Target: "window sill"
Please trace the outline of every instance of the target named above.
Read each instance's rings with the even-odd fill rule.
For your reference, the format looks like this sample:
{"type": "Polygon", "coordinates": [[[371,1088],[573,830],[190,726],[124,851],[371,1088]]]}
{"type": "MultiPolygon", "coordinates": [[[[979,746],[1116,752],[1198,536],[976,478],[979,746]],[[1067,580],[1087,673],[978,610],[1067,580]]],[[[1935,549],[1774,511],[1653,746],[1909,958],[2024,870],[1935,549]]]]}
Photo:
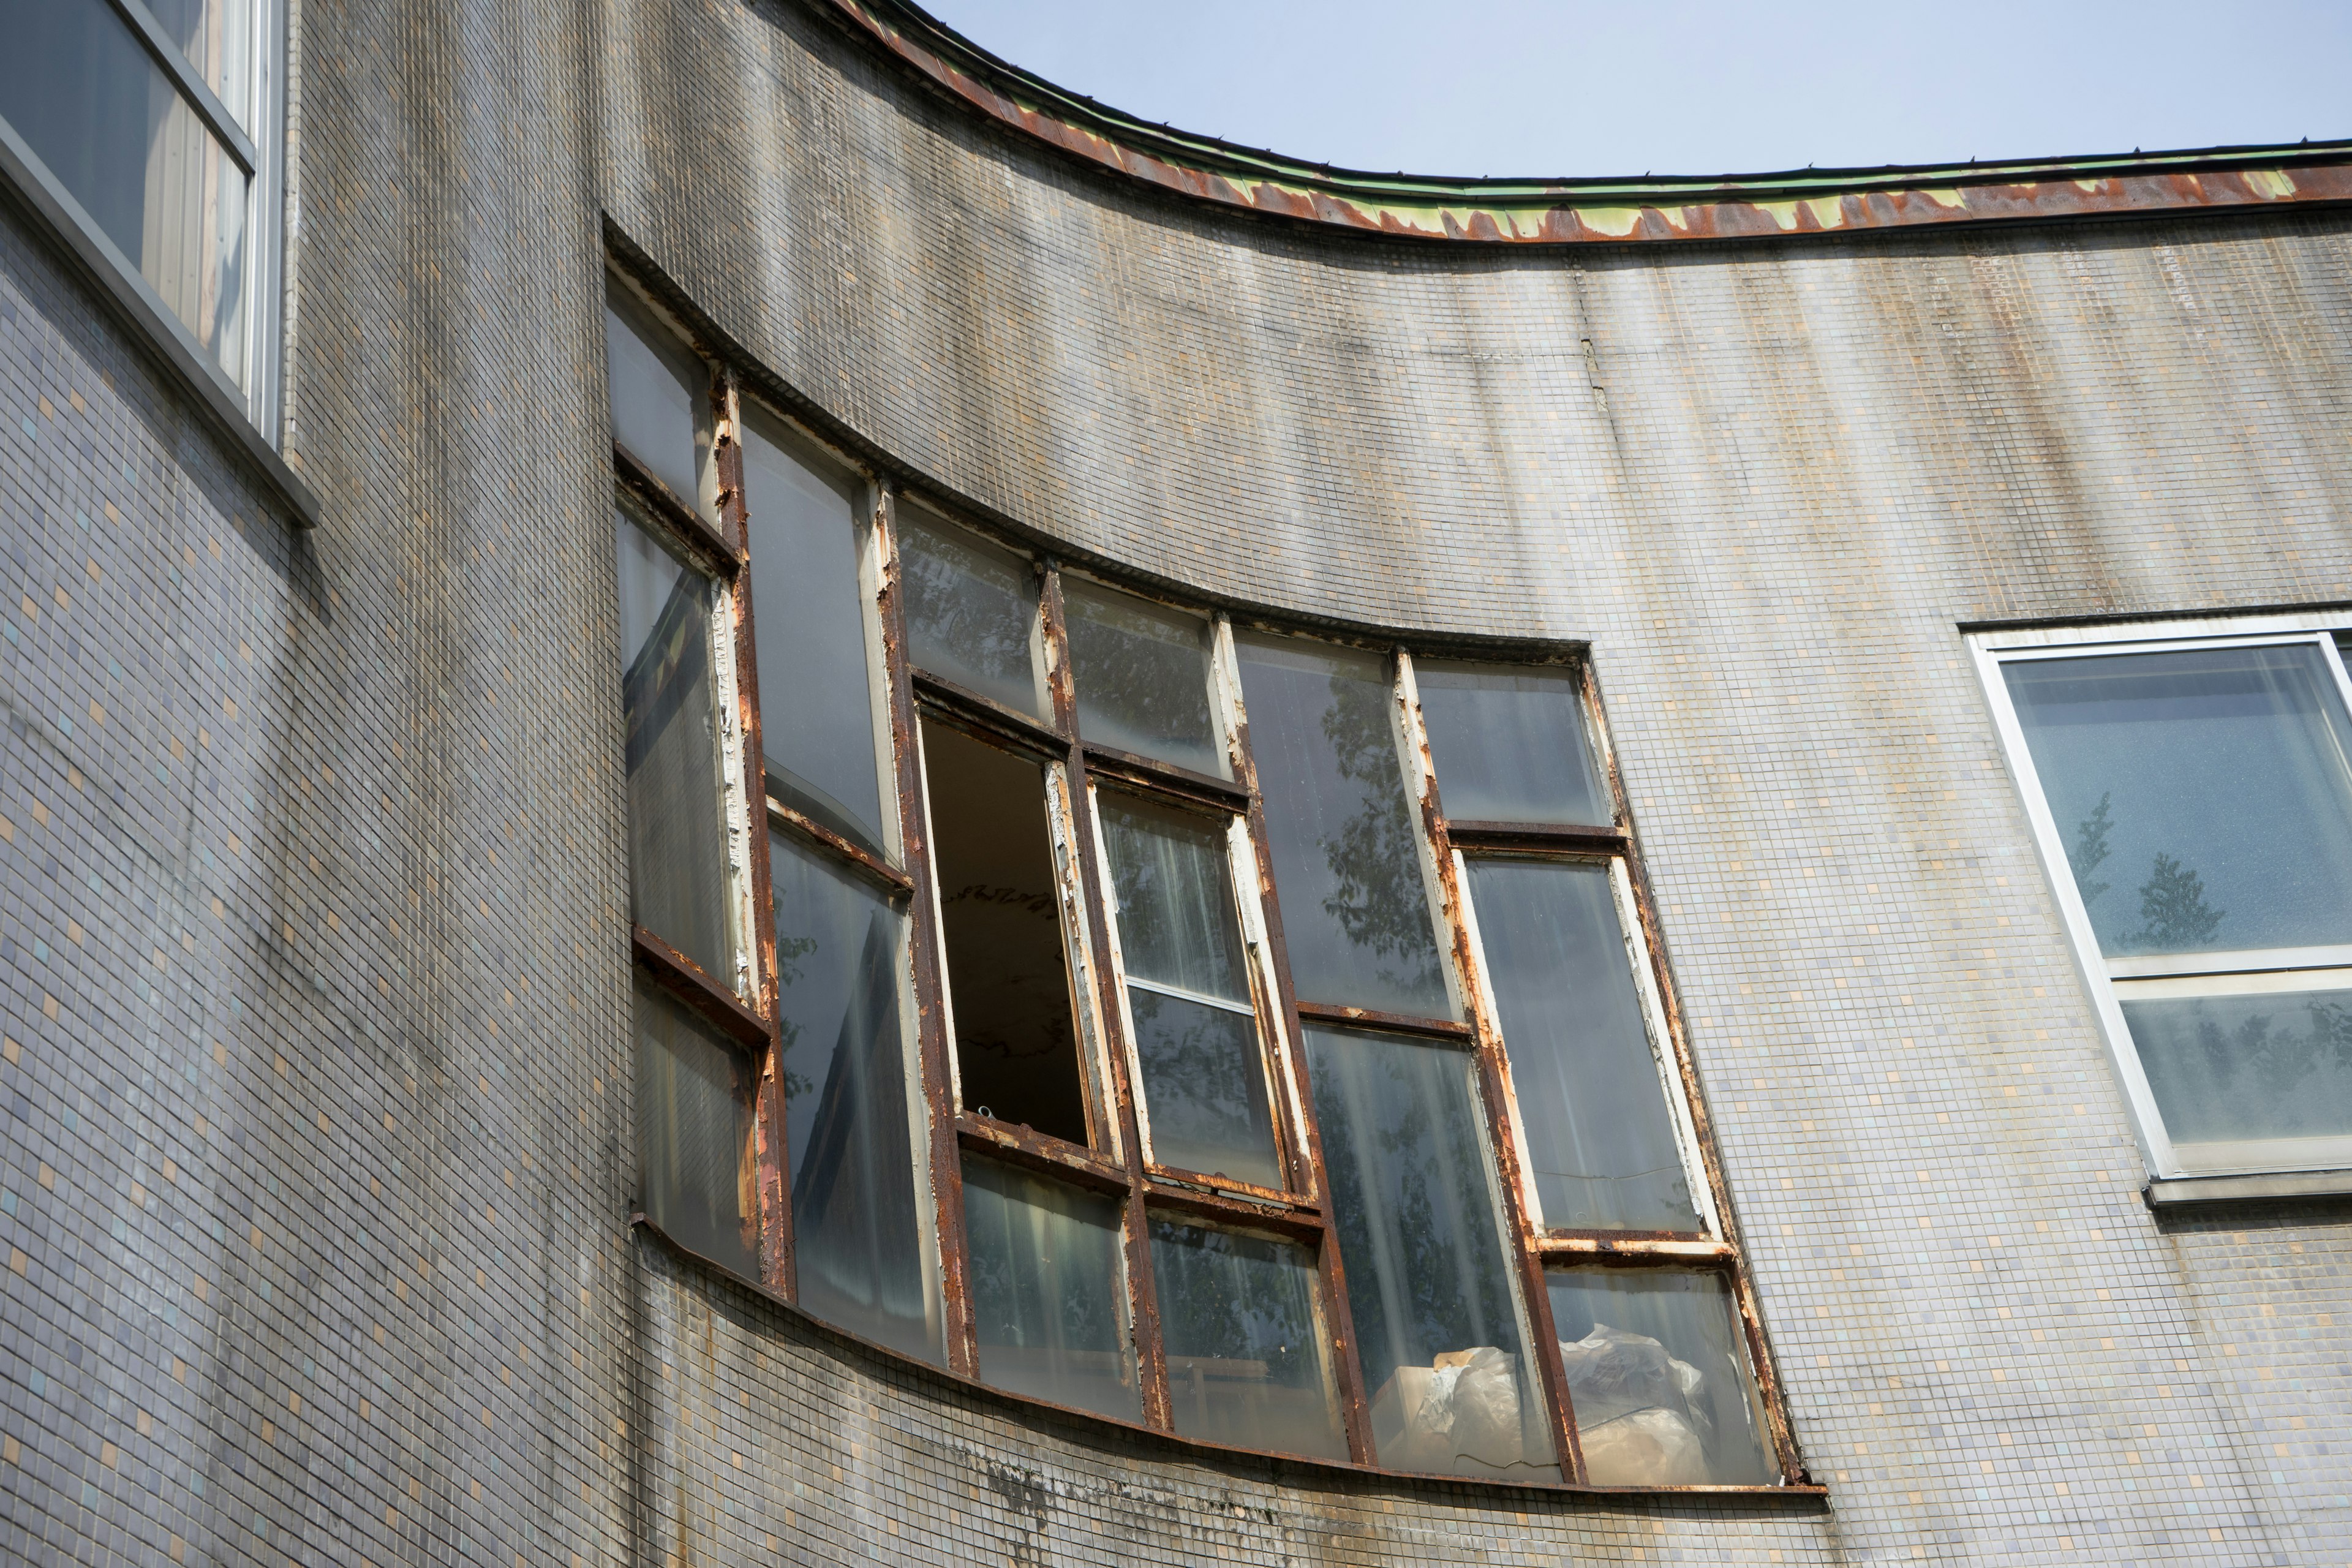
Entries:
{"type": "Polygon", "coordinates": [[[2150,1208],[2160,1211],[2195,1205],[2352,1196],[2352,1170],[2332,1170],[2150,1179],[2142,1194],[2150,1208]]]}
{"type": "Polygon", "coordinates": [[[4,118],[0,120],[0,187],[44,226],[120,318],[126,321],[164,368],[192,396],[196,406],[281,503],[297,527],[315,528],[320,517],[319,500],[247,415],[242,392],[231,384],[134,268],[4,118]]]}

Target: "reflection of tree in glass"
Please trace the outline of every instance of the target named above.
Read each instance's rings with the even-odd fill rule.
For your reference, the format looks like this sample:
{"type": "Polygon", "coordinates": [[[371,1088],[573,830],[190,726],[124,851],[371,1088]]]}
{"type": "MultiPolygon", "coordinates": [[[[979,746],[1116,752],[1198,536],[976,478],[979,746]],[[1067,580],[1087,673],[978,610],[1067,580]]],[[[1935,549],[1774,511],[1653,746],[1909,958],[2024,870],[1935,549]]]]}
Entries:
{"type": "Polygon", "coordinates": [[[1013,567],[924,531],[909,528],[901,560],[908,634],[919,653],[932,648],[953,656],[976,670],[1027,681],[1029,626],[1024,586],[1013,567]]]}
{"type": "Polygon", "coordinates": [[[1190,755],[1205,748],[1213,729],[1206,686],[1205,652],[1199,635],[1178,624],[1122,605],[1096,603],[1073,593],[1066,626],[1081,708],[1098,708],[1124,730],[1134,732],[1110,738],[1109,744],[1158,742],[1151,751],[1172,746],[1190,755]]]}
{"type": "Polygon", "coordinates": [[[1135,988],[1129,995],[1148,1079],[1146,1089],[1157,1144],[1179,1138],[1223,1144],[1232,1142],[1234,1131],[1261,1120],[1252,1052],[1255,1047],[1252,1019],[1135,988]]]}
{"type": "Polygon", "coordinates": [[[1381,976],[1408,992],[1442,993],[1437,953],[1428,922],[1412,823],[1406,809],[1384,689],[1366,681],[1336,675],[1328,682],[1333,699],[1321,721],[1340,773],[1361,786],[1359,810],[1319,841],[1338,887],[1322,903],[1352,942],[1395,963],[1380,968],[1381,976]]]}
{"type": "Polygon", "coordinates": [[[2200,876],[2184,863],[2160,851],[2155,857],[2151,875],[2140,889],[2143,928],[2123,938],[2126,943],[2147,952],[2177,953],[2210,944],[2226,914],[2206,903],[2200,876]]]}
{"type": "Polygon", "coordinates": [[[2080,822],[2070,860],[2085,909],[2111,887],[2111,883],[2092,880],[2092,873],[2111,853],[2107,839],[2113,825],[2110,814],[2111,792],[2105,792],[2094,811],[2080,822]]]}
{"type": "MultiPolygon", "coordinates": [[[[796,1072],[790,1055],[802,1035],[801,1024],[788,1016],[779,1019],[782,1089],[788,1100],[806,1095],[815,1088],[814,1081],[796,1072]]],[[[799,960],[814,952],[817,945],[814,937],[783,937],[780,932],[775,945],[779,992],[786,992],[803,977],[799,960]]]]}

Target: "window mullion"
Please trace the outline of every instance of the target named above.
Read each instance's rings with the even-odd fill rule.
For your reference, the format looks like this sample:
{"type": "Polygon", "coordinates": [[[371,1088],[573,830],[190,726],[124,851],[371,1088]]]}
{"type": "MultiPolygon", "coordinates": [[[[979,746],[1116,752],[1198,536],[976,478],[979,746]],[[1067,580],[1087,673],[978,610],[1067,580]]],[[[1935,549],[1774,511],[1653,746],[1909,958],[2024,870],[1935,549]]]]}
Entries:
{"type": "Polygon", "coordinates": [[[209,130],[226,147],[249,179],[255,174],[259,160],[257,147],[236,114],[225,105],[141,0],[109,0],[114,9],[162,68],[173,79],[173,84],[209,130]]]}

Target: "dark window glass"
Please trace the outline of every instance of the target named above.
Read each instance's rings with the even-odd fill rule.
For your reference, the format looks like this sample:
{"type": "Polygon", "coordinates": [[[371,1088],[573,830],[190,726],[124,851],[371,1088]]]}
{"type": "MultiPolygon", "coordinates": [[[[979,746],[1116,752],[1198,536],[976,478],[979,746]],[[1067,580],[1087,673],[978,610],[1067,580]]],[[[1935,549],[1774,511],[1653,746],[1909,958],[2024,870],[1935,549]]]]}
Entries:
{"type": "Polygon", "coordinates": [[[1123,965],[1153,1159],[1156,1163],[1277,1188],[1285,1185],[1275,1142],[1255,1014],[1232,891],[1223,831],[1210,820],[1105,794],[1097,807],[1114,888],[1123,965]]]}
{"type": "Polygon", "coordinates": [[[1392,1468],[1477,1475],[1533,1473],[1557,1479],[1548,1418],[1533,1384],[1472,1087],[1473,1062],[1465,1052],[1393,1037],[1308,1029],[1307,1052],[1331,1202],[1380,1460],[1392,1468]]]}
{"type": "Polygon", "coordinates": [[[759,1278],[754,1144],[755,1068],[750,1056],[670,997],[640,979],[635,990],[635,1079],[642,1201],[646,1214],[677,1242],[749,1278],[759,1278]]]}
{"type": "Polygon", "coordinates": [[[1445,813],[1452,818],[1556,825],[1609,825],[1614,816],[1587,742],[1579,683],[1571,672],[1557,668],[1414,660],[1415,680],[1445,813]]]}
{"type": "Polygon", "coordinates": [[[880,852],[884,843],[882,763],[876,737],[877,686],[872,675],[859,569],[856,489],[822,469],[818,459],[785,431],[756,415],[747,418],[743,449],[762,739],[770,789],[779,799],[854,841],[880,852]]]}
{"type": "Polygon", "coordinates": [[[930,519],[910,503],[900,508],[900,580],[910,661],[917,667],[1032,716],[1045,713],[1034,652],[1038,630],[1036,576],[1028,563],[985,544],[962,531],[930,519]]]}
{"type": "Polygon", "coordinates": [[[1717,1273],[1664,1268],[1611,1269],[1553,1270],[1546,1279],[1588,1478],[1592,1484],[1618,1486],[1767,1485],[1780,1479],[1727,1277],[1717,1273]]]}
{"type": "Polygon", "coordinates": [[[728,912],[728,883],[710,631],[713,584],[673,556],[623,510],[615,514],[622,642],[626,769],[630,794],[630,852],[633,918],[725,984],[736,983],[728,912]]]}
{"type": "Polygon", "coordinates": [[[1119,1206],[1114,1199],[1077,1191],[986,1160],[969,1158],[963,1163],[965,1228],[970,1250],[970,1285],[982,1380],[1010,1391],[1131,1421],[1140,1421],[1140,1398],[1127,1319],[1119,1206]]]}
{"type": "Polygon", "coordinates": [[[2249,1169],[2339,1168],[2352,1163],[2352,991],[2337,987],[2202,996],[2137,996],[2125,991],[2121,1008],[2178,1159],[2189,1169],[2215,1173],[2249,1169]]]}
{"type": "Polygon", "coordinates": [[[1239,1447],[1344,1460],[1349,1457],[1325,1351],[1327,1338],[1315,1301],[1315,1263],[1304,1247],[1155,1217],[1149,1229],[1175,1429],[1187,1436],[1239,1447]]]}
{"type": "Polygon", "coordinates": [[[968,1109],[1081,1144],[1088,1138],[1069,974],[1059,913],[1058,882],[1042,767],[945,725],[927,721],[922,726],[933,854],[962,1104],[968,1109]]]}
{"type": "Polygon", "coordinates": [[[1393,689],[1381,657],[1290,638],[1251,637],[1236,641],[1288,958],[1299,999],[1422,1016],[1454,1016],[1420,862],[1413,816],[1391,721],[1393,689]]]}
{"type": "Polygon", "coordinates": [[[943,1360],[940,1320],[925,1264],[925,1211],[919,1188],[917,1093],[909,1090],[908,1037],[900,1013],[905,921],[873,886],[775,834],[771,843],[779,990],[779,1017],[799,1302],[812,1313],[867,1338],[936,1363],[943,1360]]]}
{"type": "Polygon", "coordinates": [[[1065,616],[1081,733],[1085,740],[1223,778],[1231,777],[1230,765],[1209,701],[1210,626],[1207,621],[1073,577],[1063,578],[1065,616]]]}
{"type": "Polygon", "coordinates": [[[1597,865],[1475,858],[1469,862],[1470,890],[1517,1095],[1541,1222],[1550,1228],[1701,1229],[1635,984],[1607,868],[1597,865]]]}
{"type": "Polygon", "coordinates": [[[166,35],[182,51],[196,73],[240,121],[250,129],[252,17],[249,0],[149,0],[148,9],[166,35]]]}
{"type": "Polygon", "coordinates": [[[685,349],[639,300],[617,281],[608,279],[606,323],[609,397],[614,439],[668,489],[681,504],[708,517],[713,515],[712,498],[706,496],[703,479],[713,433],[709,408],[709,370],[685,349]]]}

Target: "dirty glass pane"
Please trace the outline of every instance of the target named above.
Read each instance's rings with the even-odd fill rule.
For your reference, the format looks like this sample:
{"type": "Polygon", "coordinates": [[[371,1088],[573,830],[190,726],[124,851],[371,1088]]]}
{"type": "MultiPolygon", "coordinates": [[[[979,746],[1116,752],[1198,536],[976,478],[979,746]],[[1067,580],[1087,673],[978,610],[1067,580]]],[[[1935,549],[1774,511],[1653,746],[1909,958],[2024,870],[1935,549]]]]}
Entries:
{"type": "Polygon", "coordinates": [[[703,483],[712,435],[709,401],[709,372],[700,360],[688,352],[630,291],[608,278],[606,323],[609,400],[614,438],[671,491],[679,503],[709,518],[716,512],[703,483]]]}
{"type": "Polygon", "coordinates": [[[1328,1185],[1380,1460],[1389,1468],[1443,1473],[1558,1477],[1548,1424],[1523,1337],[1466,1052],[1391,1037],[1308,1029],[1307,1046],[1328,1185]]]}
{"type": "Polygon", "coordinates": [[[248,0],[148,0],[148,9],[168,37],[178,46],[196,73],[250,132],[252,18],[248,0]]]}
{"type": "Polygon", "coordinates": [[[726,984],[735,980],[727,903],[728,882],[709,623],[714,588],[708,579],[678,561],[624,511],[616,511],[626,770],[629,783],[632,917],[726,984]]]}
{"type": "Polygon", "coordinates": [[[1418,833],[1391,723],[1393,689],[1381,656],[1289,638],[1251,637],[1237,639],[1252,746],[1262,794],[1287,955],[1299,999],[1422,1016],[1454,1017],[1418,855],[1418,833]]]}
{"type": "Polygon", "coordinates": [[[909,658],[916,667],[1033,716],[1045,713],[1036,666],[1038,584],[1030,564],[908,504],[899,508],[901,581],[909,658]]]}
{"type": "Polygon", "coordinates": [[[685,1247],[754,1279],[759,1277],[754,1135],[755,1067],[749,1055],[667,995],[640,978],[634,992],[637,1121],[643,1210],[665,1233],[685,1247]]]}
{"type": "Polygon", "coordinates": [[[1499,859],[1471,859],[1468,881],[1528,1146],[1528,1173],[1547,1228],[1701,1229],[1632,969],[1607,868],[1596,865],[1499,859]]]}
{"type": "Polygon", "coordinates": [[[1131,1421],[1140,1420],[1140,1396],[1127,1320],[1119,1205],[1111,1198],[1083,1192],[983,1159],[964,1161],[964,1214],[981,1379],[1010,1391],[1131,1421]]]}
{"type": "Polygon", "coordinates": [[[931,836],[961,1100],[964,1109],[1084,1145],[1088,1133],[1043,769],[1040,764],[978,741],[959,730],[927,720],[922,726],[931,836]]]}
{"type": "Polygon", "coordinates": [[[1568,669],[1415,659],[1414,675],[1444,807],[1449,818],[1559,825],[1610,825],[1614,816],[1588,744],[1580,685],[1568,669]]]}
{"type": "Polygon", "coordinates": [[[2189,1168],[2210,1172],[2262,1168],[2337,1168],[2352,1163],[2352,992],[2337,987],[2246,994],[2122,999],[2122,1011],[2179,1159],[2189,1168]]]}
{"type": "Polygon", "coordinates": [[[1064,576],[1064,608],[1082,737],[1087,741],[1223,778],[1232,774],[1209,700],[1210,624],[1202,619],[1074,577],[1064,576]]]}
{"type": "Polygon", "coordinates": [[[0,0],[0,113],[203,347],[241,384],[246,381],[244,302],[247,260],[246,175],[115,11],[102,0],[0,0]]]}
{"type": "Polygon", "coordinates": [[[1636,1269],[1566,1269],[1549,1272],[1547,1284],[1588,1477],[1593,1484],[1619,1486],[1769,1485],[1780,1479],[1727,1277],[1719,1273],[1647,1268],[1636,1269]]]}
{"type": "Polygon", "coordinates": [[[883,760],[876,742],[877,685],[872,672],[860,573],[857,490],[781,427],[757,413],[747,416],[743,451],[762,741],[770,791],[784,803],[878,854],[884,847],[883,760]]]}
{"type": "Polygon", "coordinates": [[[813,1313],[860,1335],[938,1363],[943,1357],[940,1315],[929,1280],[916,1110],[919,1096],[909,1091],[908,1042],[902,1007],[906,921],[877,889],[781,835],[771,835],[782,1059],[799,1304],[813,1313]]]}
{"type": "Polygon", "coordinates": [[[2352,943],[2352,729],[2324,648],[2303,644],[2009,661],[2001,668],[2037,773],[2101,948],[2109,956],[2352,943]]]}
{"type": "Polygon", "coordinates": [[[1344,1460],[1349,1458],[1326,1349],[1328,1339],[1316,1302],[1317,1270],[1308,1250],[1297,1245],[1155,1217],[1149,1229],[1175,1430],[1189,1437],[1251,1448],[1344,1460]]]}
{"type": "Polygon", "coordinates": [[[1146,1114],[1155,1163],[1278,1188],[1285,1184],[1274,1140],[1263,1059],[1221,826],[1204,818],[1108,793],[1098,798],[1099,819],[1110,869],[1146,1114]]]}

